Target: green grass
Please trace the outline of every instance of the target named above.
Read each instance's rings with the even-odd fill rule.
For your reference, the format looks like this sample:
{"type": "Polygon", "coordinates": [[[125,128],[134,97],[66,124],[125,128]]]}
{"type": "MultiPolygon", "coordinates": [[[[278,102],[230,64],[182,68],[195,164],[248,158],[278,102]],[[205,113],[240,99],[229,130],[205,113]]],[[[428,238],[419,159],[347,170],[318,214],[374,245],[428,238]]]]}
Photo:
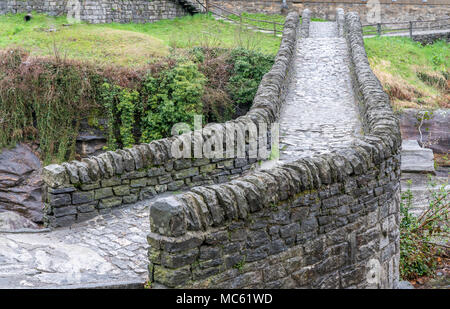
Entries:
{"type": "Polygon", "coordinates": [[[152,58],[163,56],[169,54],[169,49],[163,41],[155,37],[135,32],[101,28],[95,25],[79,24],[68,26],[64,26],[67,22],[65,18],[61,17],[54,18],[43,15],[33,14],[34,18],[26,24],[23,20],[23,14],[0,16],[0,48],[19,46],[29,51],[34,55],[54,55],[56,48],[60,55],[76,59],[90,60],[99,63],[107,63],[111,62],[121,65],[137,65],[145,63],[152,58]]]}
{"type": "Polygon", "coordinates": [[[130,23],[126,24],[113,23],[109,24],[88,24],[84,23],[66,26],[67,21],[65,17],[51,17],[34,13],[32,21],[27,23],[23,21],[24,14],[8,15],[0,16],[0,48],[7,48],[17,46],[23,47],[34,55],[53,55],[56,46],[60,53],[70,58],[91,60],[97,63],[112,63],[130,66],[142,65],[155,59],[169,54],[171,48],[190,48],[196,46],[222,47],[226,48],[243,47],[252,50],[257,50],[269,54],[275,54],[278,50],[281,39],[270,34],[256,33],[222,21],[218,21],[208,15],[188,16],[171,20],[164,20],[153,23],[141,24],[130,23]]]}
{"type": "MultiPolygon", "coordinates": [[[[144,24],[129,23],[125,24],[114,23],[108,24],[88,24],[84,23],[68,26],[64,26],[67,22],[65,17],[50,17],[40,14],[33,14],[33,20],[27,23],[23,21],[24,14],[0,16],[0,48],[21,46],[35,55],[54,55],[56,48],[59,53],[70,58],[89,60],[99,63],[116,64],[130,66],[137,66],[156,61],[160,57],[167,56],[172,48],[184,49],[196,46],[232,48],[237,47],[260,51],[267,54],[277,54],[281,38],[270,34],[255,32],[224,21],[217,21],[210,15],[196,15],[144,24]]],[[[440,42],[424,47],[404,37],[376,37],[365,39],[367,53],[373,69],[387,90],[392,89],[400,93],[398,100],[394,97],[393,101],[401,106],[416,107],[422,105],[441,106],[446,104],[445,91],[425,80],[422,73],[439,78],[448,76],[450,62],[448,43],[440,42]]],[[[244,17],[273,21],[283,23],[285,17],[280,15],[254,14],[244,13],[244,17]]],[[[271,25],[250,21],[256,25],[271,28],[271,25]]]]}
{"type": "MultiPolygon", "coordinates": [[[[262,21],[266,21],[284,24],[285,20],[285,16],[277,14],[252,13],[251,13],[242,12],[242,18],[243,23],[266,29],[269,31],[273,31],[273,24],[267,23],[262,21]],[[263,20],[261,21],[255,21],[257,20],[263,20]]],[[[240,17],[236,15],[228,15],[228,18],[238,22],[240,21],[240,17]]],[[[275,24],[277,30],[282,31],[284,26],[282,25],[275,24]]],[[[312,18],[311,21],[325,21],[324,19],[316,18],[312,18]]]]}
{"type": "Polygon", "coordinates": [[[445,90],[418,76],[422,73],[439,78],[444,80],[448,77],[450,65],[450,51],[449,44],[444,41],[439,41],[431,45],[424,46],[405,37],[375,37],[365,39],[366,51],[373,70],[385,86],[389,87],[390,83],[399,86],[403,86],[405,91],[409,91],[412,97],[410,102],[417,107],[422,104],[438,106],[440,98],[445,100],[445,90]]]}
{"type": "MultiPolygon", "coordinates": [[[[266,23],[248,19],[248,18],[267,21],[279,23],[284,24],[285,20],[285,16],[282,15],[272,14],[271,15],[259,13],[247,13],[243,12],[242,14],[243,20],[242,18],[243,23],[262,28],[269,30],[273,30],[273,24],[266,23]]],[[[240,17],[236,15],[229,15],[228,18],[238,22],[240,21],[240,17]]],[[[283,29],[283,25],[280,25],[276,24],[276,29],[280,31],[284,30],[283,29]]]]}
{"type": "Polygon", "coordinates": [[[242,30],[237,26],[223,21],[215,20],[211,15],[201,14],[192,16],[188,16],[171,20],[162,20],[154,23],[140,24],[122,24],[116,23],[97,25],[100,27],[133,31],[142,33],[149,34],[164,41],[168,45],[172,47],[183,48],[190,48],[196,46],[209,46],[229,48],[242,47],[253,50],[259,50],[268,54],[275,54],[278,50],[281,39],[275,38],[269,34],[257,33],[247,30],[242,30]]]}

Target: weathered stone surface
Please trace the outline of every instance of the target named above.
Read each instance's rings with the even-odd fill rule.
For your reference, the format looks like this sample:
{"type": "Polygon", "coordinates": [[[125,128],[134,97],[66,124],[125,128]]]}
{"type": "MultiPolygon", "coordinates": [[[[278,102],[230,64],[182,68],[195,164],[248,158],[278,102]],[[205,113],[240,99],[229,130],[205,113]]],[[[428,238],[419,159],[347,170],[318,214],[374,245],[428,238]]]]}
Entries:
{"type": "MultiPolygon", "coordinates": [[[[42,186],[41,165],[40,161],[33,153],[29,147],[23,144],[20,144],[11,149],[2,149],[0,152],[0,211],[4,210],[8,210],[20,213],[22,216],[35,222],[42,222],[43,218],[42,186]]],[[[65,177],[62,172],[55,172],[57,178],[54,182],[60,183],[65,181],[65,177]]]]}
{"type": "Polygon", "coordinates": [[[22,216],[17,213],[10,211],[3,211],[5,212],[0,212],[0,231],[17,231],[27,229],[38,229],[38,226],[33,222],[22,216]]]}
{"type": "MultiPolygon", "coordinates": [[[[389,231],[398,231],[398,209],[400,164],[399,151],[400,134],[387,97],[371,71],[363,47],[361,27],[358,17],[349,13],[345,19],[341,9],[336,23],[309,23],[308,11],[303,15],[302,40],[323,45],[324,53],[313,53],[304,59],[311,60],[320,54],[323,61],[311,61],[310,73],[325,80],[321,88],[317,86],[317,80],[302,92],[311,91],[311,98],[330,94],[332,104],[342,104],[354,112],[353,116],[344,108],[346,116],[372,134],[360,139],[353,129],[340,135],[341,122],[319,131],[317,137],[325,148],[311,148],[310,157],[292,155],[292,163],[250,173],[227,184],[197,187],[166,200],[164,213],[169,216],[173,207],[183,214],[189,231],[182,235],[168,237],[154,228],[149,236],[149,244],[161,252],[155,256],[166,256],[165,260],[152,259],[153,281],[174,287],[259,288],[301,287],[312,288],[337,288],[366,287],[369,265],[376,256],[380,258],[383,277],[374,287],[396,287],[398,280],[398,233],[389,231]],[[354,89],[360,87],[358,98],[365,107],[359,124],[354,89]],[[203,235],[197,243],[183,240],[192,235],[203,235]],[[330,76],[338,76],[339,81],[325,86],[330,76]],[[331,50],[340,54],[337,58],[325,56],[331,50]],[[192,261],[199,249],[198,260],[192,261]],[[331,133],[340,136],[328,136],[327,129],[331,133]],[[337,92],[335,83],[344,95],[337,92]],[[336,73],[327,74],[330,69],[336,73]],[[395,262],[397,269],[391,267],[395,262]]],[[[295,21],[293,15],[287,20],[279,54],[284,56],[263,79],[254,102],[254,108],[247,115],[267,121],[273,119],[279,110],[277,99],[269,90],[280,89],[289,65],[288,48],[295,46],[295,40],[288,41],[296,32],[289,35],[289,21],[295,21]]],[[[341,107],[326,116],[328,105],[319,120],[325,122],[340,113],[341,107]]],[[[307,83],[297,76],[290,88],[307,83]]],[[[150,206],[150,212],[153,208],[164,199],[155,199],[150,206]]],[[[217,162],[217,168],[227,169],[224,162],[217,162]]],[[[298,66],[306,70],[308,63],[300,61],[298,66]]],[[[313,110],[321,107],[318,103],[307,107],[313,110]]],[[[285,136],[296,136],[293,131],[285,136]]]]}
{"type": "Polygon", "coordinates": [[[99,204],[99,208],[110,208],[118,206],[122,204],[122,197],[108,197],[110,198],[105,198],[100,200],[99,204]]]}
{"type": "Polygon", "coordinates": [[[54,164],[47,166],[43,168],[42,175],[43,180],[51,186],[53,187],[57,187],[63,185],[67,180],[67,174],[65,168],[60,165],[54,164]]]}
{"type": "Polygon", "coordinates": [[[110,197],[114,195],[111,187],[106,187],[108,188],[103,188],[95,190],[94,197],[94,199],[98,200],[101,199],[108,197],[110,197]]]}
{"type": "Polygon", "coordinates": [[[115,195],[120,196],[126,196],[130,194],[130,191],[129,186],[125,185],[121,186],[117,186],[112,188],[114,192],[115,195]]]}
{"type": "Polygon", "coordinates": [[[179,236],[185,234],[187,228],[185,214],[183,210],[184,206],[179,200],[174,197],[168,197],[159,199],[153,203],[150,209],[150,220],[151,230],[165,236],[179,236]]]}
{"type": "MultiPolygon", "coordinates": [[[[150,232],[147,239],[151,247],[148,251],[148,267],[150,280],[171,287],[264,288],[295,287],[325,288],[366,287],[367,262],[379,257],[383,275],[376,287],[395,287],[398,280],[398,267],[389,265],[398,265],[398,215],[400,160],[398,151],[400,146],[398,124],[391,110],[388,97],[371,71],[364,51],[359,18],[350,13],[344,19],[341,11],[336,23],[309,23],[309,13],[305,12],[300,32],[298,28],[298,15],[290,14],[287,18],[281,45],[273,67],[263,78],[253,105],[248,114],[235,121],[244,125],[276,121],[286,96],[296,82],[289,82],[298,72],[294,64],[298,35],[323,45],[325,62],[330,62],[330,68],[317,64],[317,77],[324,78],[324,87],[317,94],[332,97],[331,103],[348,105],[354,96],[360,101],[362,122],[366,135],[359,140],[358,133],[350,137],[353,142],[346,144],[340,142],[350,136],[330,137],[322,131],[324,141],[339,140],[336,146],[326,142],[327,154],[314,150],[311,158],[298,159],[285,166],[273,166],[263,171],[248,171],[247,175],[221,185],[204,185],[213,182],[225,182],[239,163],[233,160],[176,161],[171,156],[171,138],[139,146],[141,155],[152,161],[141,170],[136,170],[136,158],[127,150],[106,153],[121,181],[105,187],[108,182],[83,181],[85,166],[75,163],[82,184],[73,184],[75,191],[48,194],[70,194],[73,200],[89,200],[89,196],[77,196],[80,192],[92,194],[96,191],[115,195],[95,200],[74,205],[46,206],[46,214],[54,226],[64,226],[96,214],[118,216],[116,207],[124,203],[134,202],[136,198],[145,199],[165,190],[200,185],[190,191],[150,201],[150,232]],[[333,79],[337,75],[345,82],[344,95],[340,97],[335,85],[327,84],[327,79],[333,79]],[[201,174],[201,167],[214,163],[216,169],[201,174]],[[329,61],[330,48],[339,55],[335,61],[329,61]],[[101,189],[87,186],[102,185],[101,189]],[[93,191],[83,192],[83,188],[93,191]]],[[[113,250],[133,255],[133,245],[123,240],[113,250]]],[[[114,244],[116,234],[108,237],[99,247],[114,244]]],[[[130,267],[122,262],[116,263],[120,269],[130,267]]],[[[248,170],[250,165],[244,165],[237,174],[248,170]]],[[[245,159],[247,163],[256,162],[256,158],[245,159]]],[[[255,154],[248,146],[246,155],[255,154]]],[[[88,179],[96,177],[87,170],[88,179]]],[[[224,125],[215,125],[219,132],[224,125]]]]}
{"type": "Polygon", "coordinates": [[[424,148],[420,147],[416,140],[404,140],[402,144],[402,148],[401,157],[402,155],[401,168],[402,172],[423,172],[425,173],[429,172],[434,173],[434,158],[432,149],[424,148]]]}
{"type": "MultiPolygon", "coordinates": [[[[427,147],[438,153],[446,154],[450,148],[450,137],[448,133],[450,130],[450,109],[440,109],[432,111],[432,115],[430,120],[424,120],[421,130],[422,129],[423,141],[429,145],[427,147]]],[[[417,119],[418,115],[420,118],[419,110],[406,108],[407,109],[402,109],[399,116],[402,138],[406,140],[420,140],[420,134],[418,128],[419,121],[417,119]]]]}
{"type": "MultiPolygon", "coordinates": [[[[0,259],[3,271],[0,283],[0,288],[64,288],[104,286],[115,287],[126,285],[142,288],[143,284],[148,278],[147,264],[146,260],[148,245],[145,237],[149,230],[148,208],[144,203],[140,203],[116,209],[105,215],[99,215],[92,212],[88,212],[81,214],[86,221],[94,214],[95,218],[85,222],[73,224],[69,229],[55,229],[51,232],[31,233],[0,233],[0,259]]],[[[56,218],[63,219],[71,216],[56,218]]]]}
{"type": "Polygon", "coordinates": [[[72,195],[72,203],[75,204],[80,204],[92,202],[94,199],[94,191],[89,191],[85,192],[79,191],[81,192],[74,192],[72,195]]]}
{"type": "Polygon", "coordinates": [[[66,193],[67,194],[49,194],[48,197],[48,201],[50,205],[56,207],[66,205],[70,205],[71,203],[71,195],[66,193]]]}
{"type": "MultiPolygon", "coordinates": [[[[81,6],[80,20],[90,23],[108,23],[112,22],[125,23],[133,22],[138,23],[152,22],[164,19],[179,17],[192,13],[202,12],[205,9],[199,4],[194,2],[188,1],[180,3],[164,0],[160,0],[151,4],[145,0],[100,0],[84,2],[81,6]]],[[[46,13],[53,16],[60,15],[66,15],[69,9],[65,4],[58,1],[48,0],[37,1],[31,0],[23,0],[19,2],[8,2],[8,5],[0,5],[0,14],[37,11],[46,13]]],[[[81,141],[92,141],[105,142],[105,138],[100,130],[94,130],[90,128],[83,134],[77,138],[80,140],[78,147],[87,151],[88,145],[82,144],[81,141]],[[95,134],[100,136],[91,136],[95,134]]]]}

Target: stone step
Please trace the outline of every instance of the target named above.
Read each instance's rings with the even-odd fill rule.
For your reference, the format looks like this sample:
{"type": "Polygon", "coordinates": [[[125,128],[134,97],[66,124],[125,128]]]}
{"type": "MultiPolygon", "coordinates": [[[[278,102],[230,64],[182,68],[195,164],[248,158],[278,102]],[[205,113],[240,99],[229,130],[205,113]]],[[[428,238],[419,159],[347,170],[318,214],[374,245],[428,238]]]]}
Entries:
{"type": "Polygon", "coordinates": [[[426,148],[421,148],[416,140],[403,140],[402,144],[401,159],[401,171],[404,172],[430,173],[435,173],[434,162],[433,150],[426,148]]]}

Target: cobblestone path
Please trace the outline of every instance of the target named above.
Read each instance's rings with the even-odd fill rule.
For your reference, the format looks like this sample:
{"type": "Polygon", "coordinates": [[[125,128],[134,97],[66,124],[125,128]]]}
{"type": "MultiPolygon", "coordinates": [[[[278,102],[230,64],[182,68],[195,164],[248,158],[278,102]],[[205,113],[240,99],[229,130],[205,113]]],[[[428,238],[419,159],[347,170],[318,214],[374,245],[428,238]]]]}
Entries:
{"type": "Polygon", "coordinates": [[[146,236],[150,228],[148,217],[148,200],[129,206],[115,209],[111,213],[100,216],[88,221],[74,225],[70,228],[58,229],[48,233],[18,234],[0,233],[0,288],[65,287],[108,285],[126,285],[141,286],[147,280],[147,245],[146,236]]]}
{"type": "Polygon", "coordinates": [[[295,76],[292,80],[287,97],[280,116],[280,162],[285,163],[299,158],[327,152],[338,147],[346,147],[356,135],[361,134],[361,126],[358,109],[354,96],[349,68],[347,47],[345,39],[338,36],[335,22],[310,22],[310,37],[298,39],[295,66],[295,76]]]}

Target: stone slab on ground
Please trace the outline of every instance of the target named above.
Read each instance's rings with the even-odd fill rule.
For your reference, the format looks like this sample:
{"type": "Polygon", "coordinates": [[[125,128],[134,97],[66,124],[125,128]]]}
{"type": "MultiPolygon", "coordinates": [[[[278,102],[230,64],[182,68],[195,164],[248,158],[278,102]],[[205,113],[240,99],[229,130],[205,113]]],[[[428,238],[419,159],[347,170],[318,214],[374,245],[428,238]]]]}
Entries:
{"type": "Polygon", "coordinates": [[[398,285],[398,289],[414,289],[414,287],[410,282],[406,281],[400,281],[398,285]]]}
{"type": "MultiPolygon", "coordinates": [[[[450,149],[450,109],[438,109],[433,111],[431,119],[423,121],[422,129],[423,135],[422,139],[425,144],[427,144],[427,148],[432,149],[434,153],[447,154],[450,149]]],[[[410,108],[406,108],[399,111],[400,126],[402,138],[406,140],[420,140],[420,135],[417,127],[418,125],[417,115],[420,110],[410,108]]]]}
{"type": "Polygon", "coordinates": [[[435,173],[433,150],[426,148],[421,148],[416,140],[403,140],[402,144],[401,159],[401,172],[435,173]]]}
{"type": "Polygon", "coordinates": [[[69,228],[58,229],[45,233],[20,233],[16,234],[6,233],[0,233],[0,288],[70,288],[138,287],[139,283],[144,284],[147,279],[147,253],[148,247],[146,236],[150,228],[148,214],[148,201],[112,210],[112,212],[78,224],[74,224],[69,228]]]}
{"type": "Polygon", "coordinates": [[[10,211],[6,211],[4,212],[0,212],[0,232],[3,231],[16,231],[26,229],[38,229],[38,225],[26,218],[17,213],[10,211]]]}

